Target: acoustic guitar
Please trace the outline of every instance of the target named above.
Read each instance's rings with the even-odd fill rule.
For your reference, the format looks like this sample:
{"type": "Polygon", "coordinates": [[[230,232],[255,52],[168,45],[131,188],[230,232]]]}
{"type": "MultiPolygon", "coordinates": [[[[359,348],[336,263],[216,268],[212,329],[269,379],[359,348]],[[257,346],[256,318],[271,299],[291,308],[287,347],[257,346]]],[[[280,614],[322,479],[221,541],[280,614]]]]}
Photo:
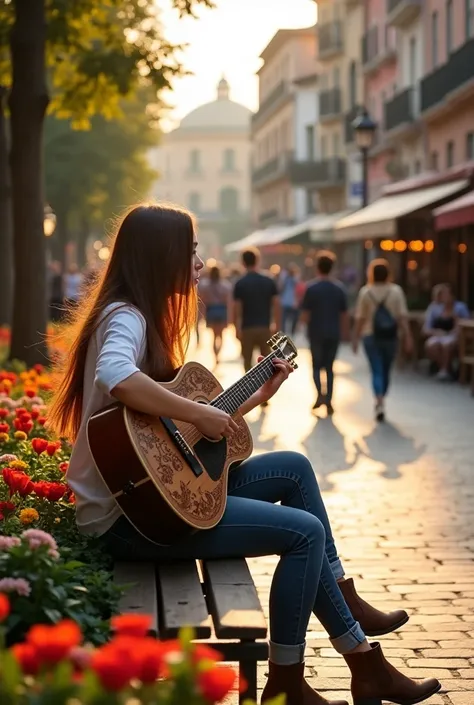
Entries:
{"type": "Polygon", "coordinates": [[[200,364],[195,362],[185,364],[172,381],[162,385],[179,396],[219,408],[231,414],[239,428],[228,438],[216,441],[206,438],[191,424],[167,418],[151,416],[137,412],[119,403],[115,403],[92,415],[88,422],[87,433],[90,450],[98,471],[127,518],[142,535],[159,545],[169,545],[190,533],[215,527],[222,517],[226,507],[228,474],[232,466],[250,456],[253,446],[250,430],[238,410],[274,373],[273,358],[285,359],[295,368],[296,347],[290,339],[282,333],[277,333],[268,342],[272,352],[235,383],[224,391],[216,377],[200,364]]]}

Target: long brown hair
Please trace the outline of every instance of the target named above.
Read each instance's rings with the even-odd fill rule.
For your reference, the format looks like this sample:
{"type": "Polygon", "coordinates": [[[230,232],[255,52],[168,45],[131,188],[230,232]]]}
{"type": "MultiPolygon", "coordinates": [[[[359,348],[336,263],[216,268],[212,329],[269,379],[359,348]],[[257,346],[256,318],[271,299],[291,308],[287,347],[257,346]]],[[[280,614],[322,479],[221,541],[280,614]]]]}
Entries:
{"type": "Polygon", "coordinates": [[[68,333],[73,342],[60,374],[60,380],[48,416],[49,425],[60,435],[74,441],[77,436],[81,422],[83,402],[83,383],[88,345],[103,318],[103,311],[110,304],[118,302],[135,306],[146,320],[146,351],[147,373],[155,379],[163,381],[170,378],[174,369],[182,365],[196,317],[197,300],[192,278],[192,260],[194,244],[194,220],[189,212],[176,206],[164,205],[140,205],[130,209],[121,221],[114,237],[110,259],[104,272],[85,294],[71,320],[72,327],[68,333]]]}

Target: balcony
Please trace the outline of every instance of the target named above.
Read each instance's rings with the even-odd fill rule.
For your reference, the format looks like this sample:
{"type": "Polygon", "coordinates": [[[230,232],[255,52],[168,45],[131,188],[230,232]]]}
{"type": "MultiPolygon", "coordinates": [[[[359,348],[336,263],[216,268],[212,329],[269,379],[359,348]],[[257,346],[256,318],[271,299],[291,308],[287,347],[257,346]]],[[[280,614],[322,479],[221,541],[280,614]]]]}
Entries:
{"type": "Polygon", "coordinates": [[[268,117],[270,114],[284,103],[290,94],[290,91],[287,82],[281,81],[271,92],[264,101],[260,104],[259,109],[252,117],[252,127],[254,128],[268,117]]]}
{"type": "Polygon", "coordinates": [[[421,0],[387,0],[387,15],[388,23],[394,27],[401,28],[411,23],[417,18],[421,11],[421,0]]]}
{"type": "Polygon", "coordinates": [[[471,87],[474,80],[474,38],[472,38],[451,55],[448,61],[423,79],[421,83],[421,112],[445,106],[447,99],[471,87]]]}
{"type": "Polygon", "coordinates": [[[279,179],[285,179],[295,186],[336,186],[345,183],[345,160],[337,158],[333,158],[319,161],[315,160],[297,160],[291,151],[280,155],[252,172],[252,184],[255,190],[262,188],[279,179]]]}
{"type": "Polygon", "coordinates": [[[386,102],[384,107],[385,115],[385,130],[388,131],[412,124],[415,118],[414,100],[415,96],[413,87],[410,87],[395,95],[392,100],[386,102]]]}
{"type": "Polygon", "coordinates": [[[354,132],[352,124],[356,118],[360,115],[362,110],[361,106],[355,105],[344,115],[345,141],[346,144],[350,144],[354,142],[354,132]]]}
{"type": "Polygon", "coordinates": [[[377,70],[384,64],[396,59],[396,31],[387,26],[372,26],[364,35],[362,39],[362,57],[363,69],[366,74],[371,73],[377,70]]]}
{"type": "Polygon", "coordinates": [[[321,121],[328,121],[339,117],[342,111],[342,103],[341,90],[338,88],[332,88],[332,89],[320,91],[319,96],[319,116],[321,121]]]}
{"type": "Polygon", "coordinates": [[[327,59],[342,52],[344,44],[343,39],[343,27],[341,21],[332,21],[318,27],[319,53],[319,59],[327,59]]]}
{"type": "Polygon", "coordinates": [[[302,162],[292,161],[289,166],[289,177],[292,184],[296,186],[311,186],[316,188],[333,187],[345,185],[346,165],[345,159],[335,157],[318,161],[304,161],[302,162]]]}

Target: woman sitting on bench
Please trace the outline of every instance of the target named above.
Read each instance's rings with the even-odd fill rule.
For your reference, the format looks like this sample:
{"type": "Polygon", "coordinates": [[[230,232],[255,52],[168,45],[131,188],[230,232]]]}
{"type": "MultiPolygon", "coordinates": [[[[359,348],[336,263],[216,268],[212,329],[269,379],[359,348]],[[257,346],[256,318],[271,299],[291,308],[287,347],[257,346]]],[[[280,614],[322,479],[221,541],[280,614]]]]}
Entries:
{"type": "MultiPolygon", "coordinates": [[[[177,207],[154,205],[134,207],[124,218],[118,230],[106,270],[76,312],[76,335],[50,415],[55,430],[75,443],[66,480],[76,494],[77,522],[81,532],[100,536],[106,549],[117,560],[159,561],[169,559],[207,559],[280,555],[270,593],[270,658],[269,675],[262,701],[285,692],[288,705],[328,705],[328,701],[311,688],[304,679],[305,636],[312,611],[326,628],[334,648],[343,655],[352,673],[352,691],[355,705],[381,705],[382,699],[403,705],[421,702],[441,688],[436,678],[417,683],[403,675],[387,662],[378,643],[369,644],[365,635],[381,635],[399,628],[409,617],[401,610],[385,615],[362,600],[356,593],[352,580],[345,578],[315,474],[306,456],[290,452],[274,452],[250,458],[230,473],[227,507],[221,522],[211,530],[198,532],[169,546],[156,545],[139,533],[125,517],[96,470],[86,439],[86,424],[91,415],[116,400],[143,413],[173,418],[193,424],[203,435],[217,440],[232,435],[237,425],[223,410],[179,397],[154,381],[169,379],[182,362],[196,314],[196,287],[203,264],[198,255],[194,221],[188,212],[177,207]]],[[[286,361],[274,360],[275,375],[239,409],[244,414],[274,395],[292,370],[286,361]]],[[[330,705],[345,705],[340,699],[330,705]]]]}

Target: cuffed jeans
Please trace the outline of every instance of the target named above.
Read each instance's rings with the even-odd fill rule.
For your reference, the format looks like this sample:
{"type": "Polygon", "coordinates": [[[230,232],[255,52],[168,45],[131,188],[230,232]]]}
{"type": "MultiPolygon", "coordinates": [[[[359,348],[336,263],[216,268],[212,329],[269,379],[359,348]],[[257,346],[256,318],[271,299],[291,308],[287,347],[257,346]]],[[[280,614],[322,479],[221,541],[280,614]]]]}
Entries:
{"type": "Polygon", "coordinates": [[[325,399],[328,403],[332,402],[334,379],[333,365],[336,358],[339,346],[339,339],[323,339],[321,340],[310,340],[310,347],[312,359],[313,377],[318,394],[318,396],[322,396],[321,375],[321,369],[326,370],[326,390],[325,399]]]}
{"type": "Polygon", "coordinates": [[[380,397],[385,397],[389,389],[391,370],[396,356],[397,348],[397,340],[376,340],[373,335],[363,337],[363,343],[364,347],[371,371],[373,391],[375,396],[380,397]]]}
{"type": "Polygon", "coordinates": [[[106,549],[116,560],[159,561],[186,559],[209,559],[279,555],[280,559],[275,571],[270,592],[270,655],[272,660],[283,665],[303,660],[306,632],[312,610],[327,631],[333,646],[340,654],[349,652],[366,639],[363,631],[350,612],[337,583],[344,573],[335,545],[326,511],[312,466],[304,455],[287,451],[264,454],[250,458],[230,473],[227,507],[220,523],[214,529],[198,532],[170,546],[159,546],[140,535],[125,517],[121,517],[103,537],[106,549]]]}

